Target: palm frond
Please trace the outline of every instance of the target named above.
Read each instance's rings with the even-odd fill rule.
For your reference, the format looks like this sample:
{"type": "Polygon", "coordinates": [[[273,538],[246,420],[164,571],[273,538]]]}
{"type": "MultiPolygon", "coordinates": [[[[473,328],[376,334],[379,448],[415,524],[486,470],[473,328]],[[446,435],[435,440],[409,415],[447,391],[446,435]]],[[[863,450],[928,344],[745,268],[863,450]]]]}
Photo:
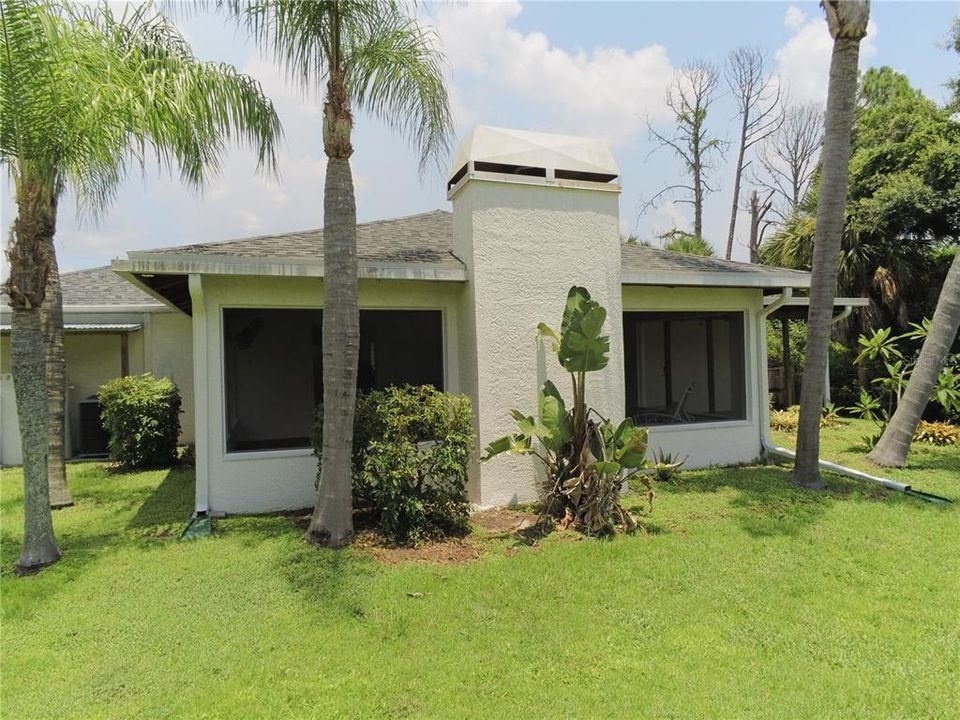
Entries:
{"type": "Polygon", "coordinates": [[[452,122],[444,76],[444,57],[439,50],[435,31],[421,26],[396,6],[387,6],[362,42],[352,51],[347,78],[348,88],[357,107],[370,112],[412,142],[420,156],[420,168],[422,173],[431,161],[441,160],[449,148],[452,122]]]}
{"type": "Polygon", "coordinates": [[[0,157],[15,180],[24,174],[59,191],[66,183],[73,187],[82,211],[96,215],[111,201],[130,166],[142,170],[152,157],[165,172],[178,172],[185,182],[201,187],[209,173],[217,171],[228,143],[234,140],[255,148],[261,169],[276,170],[275,147],[282,133],[276,112],[257,82],[228,65],[199,62],[184,37],[151,3],[127,6],[118,16],[109,5],[79,6],[36,0],[2,0],[3,28],[0,51],[0,157]]]}

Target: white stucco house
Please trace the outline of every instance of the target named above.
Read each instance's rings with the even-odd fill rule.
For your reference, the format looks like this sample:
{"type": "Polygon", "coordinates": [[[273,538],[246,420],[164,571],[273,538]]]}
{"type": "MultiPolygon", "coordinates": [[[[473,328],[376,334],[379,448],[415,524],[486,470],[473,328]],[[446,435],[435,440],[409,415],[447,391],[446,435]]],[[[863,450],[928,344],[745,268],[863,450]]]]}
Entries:
{"type": "MultiPolygon", "coordinates": [[[[537,322],[557,323],[570,285],[583,285],[607,308],[611,349],[609,367],[588,377],[588,401],[609,418],[630,415],[651,427],[651,445],[688,456],[687,467],[751,462],[761,457],[761,433],[767,425],[765,314],[786,302],[801,304],[810,279],[808,273],[686,255],[622,243],[619,230],[620,171],[607,146],[596,140],[477,126],[463,141],[452,166],[446,192],[452,209],[362,224],[357,228],[361,335],[359,386],[369,388],[401,383],[428,383],[472,398],[478,447],[469,482],[470,499],[483,507],[533,499],[536,468],[531,457],[499,457],[481,466],[475,459],[489,441],[513,430],[509,408],[534,408],[538,388],[549,375],[564,389],[562,371],[537,340],[537,322]]],[[[178,328],[164,350],[193,365],[188,426],[196,429],[196,511],[214,513],[264,512],[312,505],[316,464],[309,445],[311,421],[322,390],[321,324],[324,292],[323,231],[310,231],[132,252],[111,268],[153,301],[131,336],[146,339],[160,317],[178,328]]],[[[145,351],[142,368],[159,367],[145,351]]]]}

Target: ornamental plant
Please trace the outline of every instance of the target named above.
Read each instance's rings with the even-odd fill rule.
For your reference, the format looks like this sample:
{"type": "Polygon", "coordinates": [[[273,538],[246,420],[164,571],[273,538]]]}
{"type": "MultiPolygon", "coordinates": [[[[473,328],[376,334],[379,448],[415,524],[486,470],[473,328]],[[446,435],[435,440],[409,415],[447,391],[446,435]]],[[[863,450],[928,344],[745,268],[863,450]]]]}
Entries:
{"type": "Polygon", "coordinates": [[[177,385],[169,378],[155,378],[150,372],[142,375],[117,378],[108,382],[101,387],[98,395],[102,408],[101,414],[104,426],[109,436],[109,457],[125,468],[134,469],[172,465],[177,459],[177,441],[180,431],[181,396],[177,385]]]}
{"type": "MultiPolygon", "coordinates": [[[[426,539],[467,532],[469,505],[466,489],[468,463],[474,440],[471,403],[468,397],[442,392],[429,385],[419,386],[394,386],[360,395],[357,400],[353,429],[352,498],[355,507],[373,516],[382,535],[395,543],[414,543],[426,539]]],[[[323,414],[321,406],[316,413],[313,442],[315,454],[319,458],[318,481],[322,462],[323,414]]]]}
{"type": "Polygon", "coordinates": [[[608,362],[609,336],[602,333],[607,311],[592,298],[585,288],[574,286],[569,290],[559,334],[542,322],[538,326],[539,336],[549,342],[561,365],[570,375],[573,391],[572,404],[569,408],[554,383],[548,380],[539,391],[537,415],[527,415],[515,409],[510,413],[517,423],[517,432],[492,441],[486,448],[482,460],[486,461],[502,453],[536,456],[545,467],[543,514],[590,534],[606,534],[620,526],[629,532],[636,529],[637,521],[620,503],[621,492],[632,478],[637,478],[646,489],[650,509],[654,499],[652,472],[675,470],[681,462],[660,467],[646,459],[648,429],[634,426],[632,418],[626,418],[616,425],[585,404],[586,374],[604,369],[608,362]]]}

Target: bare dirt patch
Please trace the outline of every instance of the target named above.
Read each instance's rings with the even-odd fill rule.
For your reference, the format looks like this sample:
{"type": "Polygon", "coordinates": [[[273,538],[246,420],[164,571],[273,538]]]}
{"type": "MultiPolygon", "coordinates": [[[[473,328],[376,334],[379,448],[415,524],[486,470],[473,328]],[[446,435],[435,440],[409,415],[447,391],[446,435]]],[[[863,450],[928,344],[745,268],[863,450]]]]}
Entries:
{"type": "MultiPolygon", "coordinates": [[[[519,508],[496,508],[471,514],[472,532],[466,536],[424,541],[416,545],[399,545],[391,542],[377,532],[371,518],[358,513],[355,518],[356,534],[352,547],[357,551],[385,565],[396,565],[410,562],[443,565],[464,565],[479,559],[490,542],[501,540],[515,540],[515,546],[506,549],[507,556],[514,556],[521,546],[536,546],[537,542],[553,530],[552,523],[548,528],[538,524],[538,514],[519,508]]],[[[290,517],[298,527],[305,529],[309,525],[310,515],[297,513],[290,517]]]]}

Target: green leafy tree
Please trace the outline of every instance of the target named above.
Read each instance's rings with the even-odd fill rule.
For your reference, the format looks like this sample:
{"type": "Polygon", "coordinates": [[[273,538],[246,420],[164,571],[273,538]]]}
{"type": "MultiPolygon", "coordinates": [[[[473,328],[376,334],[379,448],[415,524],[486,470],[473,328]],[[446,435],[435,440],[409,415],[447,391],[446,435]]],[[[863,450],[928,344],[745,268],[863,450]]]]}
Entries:
{"type": "Polygon", "coordinates": [[[229,66],[199,62],[175,27],[149,5],[131,6],[118,18],[107,5],[77,7],[39,0],[1,0],[0,5],[0,159],[13,182],[17,210],[8,245],[9,277],[4,288],[12,309],[11,363],[23,449],[25,533],[18,568],[28,571],[55,562],[60,556],[53,530],[47,472],[48,446],[47,354],[44,337],[62,345],[62,310],[58,291],[52,294],[55,311],[46,329],[42,316],[48,288],[57,283],[54,243],[58,202],[68,188],[78,197],[81,208],[94,216],[105,210],[129,169],[155,157],[163,168],[178,169],[183,182],[197,187],[217,167],[229,139],[238,139],[256,148],[261,166],[272,167],[280,125],[271,103],[264,97],[258,84],[229,66]]]}
{"type": "Polygon", "coordinates": [[[942,289],[935,313],[928,329],[918,358],[896,408],[879,441],[867,457],[870,461],[883,466],[905,466],[910,446],[932,394],[942,403],[957,404],[956,387],[952,388],[953,395],[947,395],[948,382],[941,382],[938,389],[938,381],[945,376],[950,380],[956,378],[951,371],[944,371],[944,364],[957,337],[960,326],[960,255],[955,257],[942,289]]]}
{"type": "Polygon", "coordinates": [[[443,78],[443,60],[433,30],[421,27],[402,3],[378,0],[218,0],[217,4],[250,30],[261,46],[272,51],[287,73],[307,89],[323,88],[324,104],[322,131],[327,163],[324,191],[324,256],[323,389],[324,427],[321,473],[316,504],[306,538],[313,544],[340,547],[352,541],[351,459],[359,344],[358,269],[356,250],[356,208],[351,166],[354,109],[368,112],[408,138],[420,153],[422,170],[447,149],[452,128],[447,92],[443,78]]]}
{"type": "Polygon", "coordinates": [[[812,264],[805,369],[801,390],[797,450],[793,478],[800,485],[815,488],[822,486],[819,469],[819,426],[824,394],[824,378],[828,356],[832,312],[837,286],[837,266],[840,253],[855,107],[860,42],[866,34],[869,15],[869,2],[865,0],[823,0],[822,4],[833,41],[822,156],[821,194],[817,206],[817,221],[812,264]]]}
{"type": "MultiPolygon", "coordinates": [[[[849,173],[849,187],[838,266],[838,287],[843,294],[870,298],[870,305],[848,328],[848,337],[886,326],[905,329],[911,319],[916,320],[928,313],[930,277],[942,277],[950,262],[937,260],[945,244],[956,244],[960,234],[960,127],[948,112],[911,87],[906,77],[888,68],[871,68],[862,75],[858,96],[858,113],[849,173]]],[[[788,218],[782,229],[761,247],[761,257],[764,263],[804,269],[811,268],[817,223],[816,206],[821,193],[819,177],[795,214],[788,218]]]]}

